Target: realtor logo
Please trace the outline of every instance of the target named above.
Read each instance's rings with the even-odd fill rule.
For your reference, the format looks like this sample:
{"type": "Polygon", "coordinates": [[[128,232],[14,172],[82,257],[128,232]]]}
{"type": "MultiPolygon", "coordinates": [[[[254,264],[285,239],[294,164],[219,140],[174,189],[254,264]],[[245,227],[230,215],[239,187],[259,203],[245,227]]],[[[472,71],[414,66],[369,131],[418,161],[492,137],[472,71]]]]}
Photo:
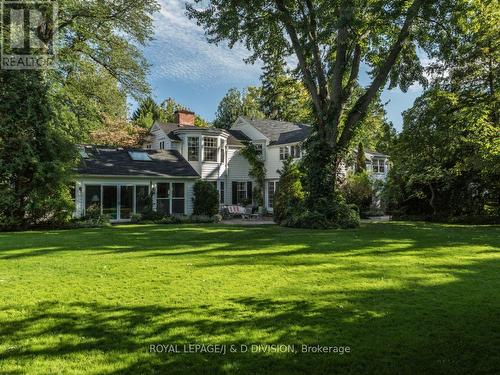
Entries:
{"type": "Polygon", "coordinates": [[[25,0],[8,1],[0,0],[0,59],[0,69],[10,70],[33,69],[44,69],[51,68],[54,64],[56,56],[55,50],[57,29],[57,2],[48,0],[24,1],[25,0]]]}

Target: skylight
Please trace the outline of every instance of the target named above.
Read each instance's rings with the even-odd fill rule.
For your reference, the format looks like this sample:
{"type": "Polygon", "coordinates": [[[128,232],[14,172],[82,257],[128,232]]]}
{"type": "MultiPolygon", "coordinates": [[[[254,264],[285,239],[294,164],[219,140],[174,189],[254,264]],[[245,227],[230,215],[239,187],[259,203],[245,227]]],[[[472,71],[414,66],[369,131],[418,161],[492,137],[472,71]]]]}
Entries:
{"type": "Polygon", "coordinates": [[[81,158],[86,159],[90,158],[89,157],[88,153],[86,152],[85,148],[81,147],[83,148],[79,148],[79,153],[81,158]]]}
{"type": "Polygon", "coordinates": [[[147,152],[135,151],[128,151],[129,154],[133,161],[151,161],[151,159],[147,152]]]}

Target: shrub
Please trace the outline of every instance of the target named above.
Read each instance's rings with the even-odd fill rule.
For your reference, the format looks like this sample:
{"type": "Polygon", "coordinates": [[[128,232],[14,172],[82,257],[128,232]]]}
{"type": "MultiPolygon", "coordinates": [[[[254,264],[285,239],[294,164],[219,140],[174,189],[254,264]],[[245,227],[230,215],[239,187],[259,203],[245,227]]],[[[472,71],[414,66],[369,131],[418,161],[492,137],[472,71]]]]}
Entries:
{"type": "Polygon", "coordinates": [[[218,214],[217,214],[213,216],[213,222],[215,223],[219,223],[221,222],[223,218],[222,219],[222,215],[218,214]]]}
{"type": "Polygon", "coordinates": [[[291,207],[292,208],[301,205],[304,199],[304,193],[301,182],[301,174],[298,166],[294,163],[292,158],[289,158],[284,161],[282,169],[279,171],[280,177],[278,188],[275,194],[274,205],[273,210],[274,218],[277,223],[280,223],[285,220],[291,207]]]}
{"type": "Polygon", "coordinates": [[[207,181],[198,180],[194,185],[194,193],[193,204],[194,202],[193,213],[195,215],[201,215],[212,216],[218,213],[219,208],[219,204],[218,193],[214,185],[207,181]]]}
{"type": "Polygon", "coordinates": [[[213,216],[203,215],[196,215],[194,214],[189,217],[188,218],[188,222],[193,223],[211,223],[214,221],[213,216]]]}
{"type": "Polygon", "coordinates": [[[312,211],[302,204],[293,205],[289,207],[281,224],[285,226],[300,228],[317,229],[335,228],[339,227],[343,229],[355,228],[359,226],[360,222],[359,212],[357,206],[353,205],[347,205],[340,195],[329,200],[323,198],[317,201],[312,211]]]}
{"type": "Polygon", "coordinates": [[[372,201],[372,197],[374,192],[372,183],[368,175],[365,171],[357,173],[349,173],[344,183],[341,187],[341,191],[345,198],[348,203],[356,205],[361,213],[367,212],[370,208],[370,205],[372,201]]]}
{"type": "Polygon", "coordinates": [[[131,222],[134,223],[138,223],[142,221],[142,215],[139,213],[135,213],[131,215],[131,222]]]}

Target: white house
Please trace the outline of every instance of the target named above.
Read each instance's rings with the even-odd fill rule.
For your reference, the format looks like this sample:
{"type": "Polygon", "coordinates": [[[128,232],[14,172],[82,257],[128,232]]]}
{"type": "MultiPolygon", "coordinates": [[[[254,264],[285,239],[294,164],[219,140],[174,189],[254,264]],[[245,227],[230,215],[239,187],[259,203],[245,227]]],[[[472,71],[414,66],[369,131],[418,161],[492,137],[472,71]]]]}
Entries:
{"type": "MultiPolygon", "coordinates": [[[[267,172],[264,205],[271,212],[273,208],[274,194],[276,190],[283,161],[290,156],[298,160],[302,157],[301,143],[309,136],[310,129],[309,125],[271,120],[256,120],[240,117],[229,130],[207,127],[194,127],[194,113],[183,110],[176,112],[174,123],[155,122],[151,129],[149,138],[142,149],[127,150],[87,146],[82,148],[82,162],[78,172],[75,192],[76,216],[84,215],[87,208],[93,205],[100,208],[103,213],[111,215],[112,221],[128,221],[133,213],[140,213],[144,208],[146,197],[152,192],[154,210],[170,214],[192,214],[193,183],[199,178],[213,182],[218,191],[221,204],[247,204],[252,201],[253,180],[248,176],[250,165],[240,152],[244,146],[243,142],[252,142],[261,149],[267,172]]],[[[368,169],[376,179],[385,179],[388,171],[388,156],[374,152],[366,152],[368,169]]]]}

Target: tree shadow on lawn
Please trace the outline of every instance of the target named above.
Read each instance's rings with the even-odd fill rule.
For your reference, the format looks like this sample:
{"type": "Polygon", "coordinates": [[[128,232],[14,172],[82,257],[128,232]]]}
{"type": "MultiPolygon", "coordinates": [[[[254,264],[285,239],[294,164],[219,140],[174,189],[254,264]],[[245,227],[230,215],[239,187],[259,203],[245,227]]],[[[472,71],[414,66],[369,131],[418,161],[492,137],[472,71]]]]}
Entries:
{"type": "Polygon", "coordinates": [[[74,303],[48,302],[33,306],[14,305],[3,307],[2,311],[29,311],[24,319],[13,313],[0,326],[0,370],[15,372],[36,360],[37,367],[55,361],[65,366],[61,371],[78,368],[94,373],[133,374],[161,373],[166,374],[290,374],[383,373],[398,374],[451,373],[455,374],[494,373],[500,368],[500,300],[497,293],[500,288],[500,259],[490,259],[459,266],[435,265],[436,273],[446,269],[453,277],[451,282],[432,285],[416,284],[406,289],[361,289],[340,295],[325,290],[311,295],[304,300],[287,297],[273,299],[251,296],[226,299],[224,307],[207,305],[174,306],[152,305],[132,306],[82,302],[74,303]],[[147,352],[152,344],[185,344],[189,343],[212,344],[294,344],[298,353],[269,353],[257,352],[217,354],[163,354],[147,352]],[[352,353],[343,355],[301,353],[301,344],[349,346],[352,353]]]}
{"type": "Polygon", "coordinates": [[[500,232],[498,227],[447,226],[421,223],[370,223],[357,230],[306,230],[267,226],[243,227],[208,225],[201,226],[189,225],[179,227],[154,225],[132,226],[123,226],[90,230],[86,229],[45,232],[24,232],[14,241],[5,234],[0,234],[0,259],[15,259],[56,254],[62,252],[89,251],[97,255],[129,253],[133,256],[141,255],[146,257],[209,256],[220,259],[225,262],[231,262],[230,253],[235,262],[255,262],[257,257],[269,259],[270,256],[306,255],[323,253],[327,254],[349,252],[349,256],[358,255],[411,252],[427,247],[434,248],[442,246],[468,245],[481,246],[500,246],[498,236],[490,235],[491,231],[500,232]],[[399,245],[397,250],[387,245],[399,245]]]}

